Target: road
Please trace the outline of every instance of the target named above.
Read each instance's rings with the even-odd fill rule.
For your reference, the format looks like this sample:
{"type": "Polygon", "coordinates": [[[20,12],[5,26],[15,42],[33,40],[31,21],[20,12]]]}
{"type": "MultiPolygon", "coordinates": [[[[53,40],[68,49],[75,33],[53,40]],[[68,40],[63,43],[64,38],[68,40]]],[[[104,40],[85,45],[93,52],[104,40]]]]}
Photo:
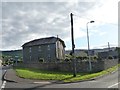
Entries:
{"type": "Polygon", "coordinates": [[[7,69],[11,68],[8,66],[0,66],[0,89],[1,90],[1,88],[4,88],[5,86],[6,81],[5,81],[3,77],[4,77],[4,75],[7,70],[7,69]]]}
{"type": "Polygon", "coordinates": [[[2,74],[3,76],[2,71],[2,66],[0,66],[0,88],[2,85],[2,74]]]}
{"type": "Polygon", "coordinates": [[[54,83],[44,82],[36,82],[32,83],[30,82],[31,83],[27,82],[29,83],[23,82],[19,83],[13,82],[6,82],[5,88],[25,88],[29,90],[31,90],[29,89],[35,90],[39,88],[118,88],[119,83],[118,78],[119,74],[118,73],[120,70],[119,68],[119,70],[115,72],[110,74],[98,79],[94,80],[81,82],[73,83],[62,84],[58,84],[53,82],[54,83]]]}

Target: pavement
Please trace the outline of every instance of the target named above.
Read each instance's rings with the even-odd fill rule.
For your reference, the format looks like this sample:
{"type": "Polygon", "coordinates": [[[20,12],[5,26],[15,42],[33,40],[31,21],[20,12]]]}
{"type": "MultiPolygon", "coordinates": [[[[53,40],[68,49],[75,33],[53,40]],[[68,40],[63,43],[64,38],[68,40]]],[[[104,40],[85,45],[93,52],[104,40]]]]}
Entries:
{"type": "Polygon", "coordinates": [[[4,80],[9,82],[22,83],[52,83],[56,81],[49,81],[37,80],[33,80],[21,78],[16,75],[16,71],[13,69],[8,69],[5,74],[4,76],[4,80]]]}

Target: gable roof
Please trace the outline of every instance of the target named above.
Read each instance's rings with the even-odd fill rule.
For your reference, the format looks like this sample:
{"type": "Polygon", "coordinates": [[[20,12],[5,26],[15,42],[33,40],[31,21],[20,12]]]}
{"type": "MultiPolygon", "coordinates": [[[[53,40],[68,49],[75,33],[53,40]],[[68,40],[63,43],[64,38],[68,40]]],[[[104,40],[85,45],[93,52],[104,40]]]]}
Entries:
{"type": "Polygon", "coordinates": [[[47,38],[42,38],[33,40],[26,43],[21,46],[24,47],[29,46],[42,45],[47,44],[56,43],[57,40],[59,40],[63,45],[65,48],[65,44],[64,41],[59,38],[53,37],[45,37],[47,38]]]}

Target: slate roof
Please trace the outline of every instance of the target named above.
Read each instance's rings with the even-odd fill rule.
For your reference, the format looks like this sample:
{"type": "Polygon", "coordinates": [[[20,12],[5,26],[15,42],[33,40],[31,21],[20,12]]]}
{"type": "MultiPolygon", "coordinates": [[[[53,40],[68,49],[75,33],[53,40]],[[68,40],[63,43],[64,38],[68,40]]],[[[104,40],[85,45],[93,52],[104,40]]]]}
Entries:
{"type": "Polygon", "coordinates": [[[47,38],[42,38],[33,40],[26,43],[21,46],[24,47],[29,46],[42,45],[47,44],[56,43],[57,40],[61,41],[64,47],[65,47],[65,45],[64,41],[59,38],[53,37],[45,37],[47,38]]]}

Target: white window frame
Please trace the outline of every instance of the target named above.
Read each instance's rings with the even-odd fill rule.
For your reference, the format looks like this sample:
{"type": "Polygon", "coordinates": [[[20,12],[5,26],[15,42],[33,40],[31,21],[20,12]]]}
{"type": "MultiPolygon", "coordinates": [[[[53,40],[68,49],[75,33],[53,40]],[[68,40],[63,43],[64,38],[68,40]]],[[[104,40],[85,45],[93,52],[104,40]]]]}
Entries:
{"type": "Polygon", "coordinates": [[[38,51],[41,51],[41,46],[38,46],[38,51]]]}
{"type": "Polygon", "coordinates": [[[30,54],[32,52],[31,48],[32,49],[30,46],[29,50],[30,54]]]}
{"type": "Polygon", "coordinates": [[[31,60],[31,55],[30,57],[30,62],[31,60]]]}
{"type": "Polygon", "coordinates": [[[50,50],[50,45],[47,45],[48,50],[50,50]]]}

